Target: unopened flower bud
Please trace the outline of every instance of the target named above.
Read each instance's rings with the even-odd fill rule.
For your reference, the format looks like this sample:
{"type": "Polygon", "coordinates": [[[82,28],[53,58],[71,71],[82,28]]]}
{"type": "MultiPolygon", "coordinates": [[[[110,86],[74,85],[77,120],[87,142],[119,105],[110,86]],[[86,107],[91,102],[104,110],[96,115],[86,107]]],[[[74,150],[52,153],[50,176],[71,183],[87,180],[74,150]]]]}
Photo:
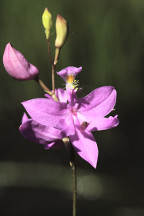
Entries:
{"type": "Polygon", "coordinates": [[[32,80],[38,76],[39,72],[37,68],[33,65],[29,63],[21,53],[12,47],[10,43],[9,42],[6,46],[3,57],[3,63],[6,70],[10,76],[18,80],[32,80]]]}
{"type": "Polygon", "coordinates": [[[51,14],[46,7],[42,16],[42,22],[45,29],[46,39],[49,39],[50,31],[50,30],[52,26],[52,18],[51,14]]]}
{"type": "Polygon", "coordinates": [[[55,47],[57,48],[61,48],[64,44],[66,40],[67,36],[67,24],[66,20],[62,17],[63,16],[57,15],[56,24],[56,34],[55,47]]]}

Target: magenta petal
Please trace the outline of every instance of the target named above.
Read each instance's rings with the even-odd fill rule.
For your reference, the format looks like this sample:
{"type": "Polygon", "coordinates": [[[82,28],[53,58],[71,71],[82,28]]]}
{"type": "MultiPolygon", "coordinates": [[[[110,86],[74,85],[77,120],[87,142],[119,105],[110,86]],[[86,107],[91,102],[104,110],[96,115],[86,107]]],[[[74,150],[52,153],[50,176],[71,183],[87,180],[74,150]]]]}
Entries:
{"type": "Polygon", "coordinates": [[[60,102],[64,102],[67,103],[68,93],[66,90],[62,89],[58,88],[60,89],[55,89],[55,91],[56,95],[60,102]]]}
{"type": "Polygon", "coordinates": [[[52,99],[40,98],[36,98],[38,99],[32,99],[28,101],[23,102],[22,104],[25,108],[28,113],[31,117],[32,119],[41,124],[48,126],[53,126],[55,127],[60,126],[61,122],[61,119],[64,118],[65,114],[65,113],[67,110],[67,104],[65,103],[61,103],[57,102],[52,99]]]}
{"type": "Polygon", "coordinates": [[[25,114],[27,113],[24,113],[22,119],[22,125],[24,123],[29,119],[27,115],[25,114]]]}
{"type": "Polygon", "coordinates": [[[79,107],[78,112],[82,114],[82,115],[86,117],[89,116],[93,116],[93,118],[102,117],[103,117],[110,113],[113,109],[115,105],[116,101],[116,96],[117,94],[115,88],[111,86],[106,86],[104,87],[103,87],[96,89],[88,95],[87,96],[83,98],[78,100],[77,102],[79,105],[79,107]]]}
{"type": "Polygon", "coordinates": [[[38,74],[39,72],[37,68],[33,65],[29,63],[21,53],[12,47],[10,43],[9,42],[6,46],[3,57],[3,63],[5,68],[9,75],[16,79],[21,80],[31,80],[35,78],[38,74]]]}
{"type": "Polygon", "coordinates": [[[61,70],[62,71],[60,71],[56,73],[64,79],[64,81],[66,81],[67,75],[73,75],[75,78],[78,74],[79,73],[80,73],[82,69],[82,67],[77,68],[77,67],[70,66],[66,68],[61,70]]]}
{"type": "Polygon", "coordinates": [[[117,115],[114,117],[111,116],[107,118],[94,118],[90,120],[89,118],[89,122],[90,122],[87,128],[88,131],[94,131],[105,130],[110,129],[117,126],[119,123],[119,119],[118,121],[117,115]]]}
{"type": "Polygon", "coordinates": [[[46,145],[51,143],[52,142],[62,138],[61,133],[61,131],[52,127],[48,127],[44,125],[42,125],[36,122],[31,119],[30,119],[21,124],[21,125],[19,129],[20,133],[27,139],[33,142],[46,145]]]}
{"type": "Polygon", "coordinates": [[[74,121],[72,116],[70,112],[67,112],[64,117],[65,118],[61,119],[61,121],[59,125],[56,127],[61,130],[61,132],[64,137],[68,136],[73,135],[75,134],[75,130],[74,121]]]}
{"type": "Polygon", "coordinates": [[[91,92],[91,93],[84,97],[78,100],[77,99],[77,103],[79,104],[79,109],[83,111],[92,109],[94,108],[106,100],[114,94],[115,96],[115,90],[113,86],[104,86],[102,87],[96,88],[96,89],[91,92]]]}
{"type": "Polygon", "coordinates": [[[80,156],[81,157],[89,163],[95,168],[96,168],[98,157],[98,150],[96,142],[91,132],[79,130],[80,129],[76,129],[76,131],[75,135],[69,137],[72,143],[72,144],[77,152],[80,156]]]}

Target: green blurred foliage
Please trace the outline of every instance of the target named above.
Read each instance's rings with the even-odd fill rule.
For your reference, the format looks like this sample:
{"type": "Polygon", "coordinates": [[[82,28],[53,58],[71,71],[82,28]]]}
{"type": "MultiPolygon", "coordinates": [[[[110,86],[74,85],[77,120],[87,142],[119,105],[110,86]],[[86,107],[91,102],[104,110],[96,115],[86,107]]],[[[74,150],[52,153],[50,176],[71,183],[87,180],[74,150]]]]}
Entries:
{"type": "MultiPolygon", "coordinates": [[[[144,1],[140,0],[78,0],[31,0],[27,1],[17,0],[1,0],[0,5],[0,76],[0,102],[1,122],[0,126],[1,136],[1,144],[0,159],[1,163],[6,162],[24,163],[45,164],[59,166],[63,167],[68,166],[68,162],[65,149],[45,151],[42,146],[25,140],[19,133],[18,128],[20,124],[22,114],[24,110],[20,104],[22,101],[38,97],[43,97],[43,92],[36,83],[32,81],[24,82],[19,82],[10,78],[3,68],[2,58],[5,45],[10,41],[17,50],[21,51],[28,60],[39,68],[41,79],[51,88],[51,66],[48,58],[47,45],[45,39],[44,31],[41,20],[41,16],[45,7],[48,7],[53,17],[53,27],[51,33],[51,45],[52,53],[54,56],[55,20],[58,13],[62,15],[69,23],[69,36],[67,41],[61,51],[59,62],[56,69],[58,71],[65,67],[72,65],[77,67],[82,66],[83,70],[79,76],[80,85],[83,89],[81,96],[85,95],[97,87],[104,85],[113,85],[117,88],[118,96],[116,110],[113,114],[118,113],[120,121],[120,125],[116,128],[111,130],[94,133],[99,149],[99,159],[96,171],[77,156],[77,162],[79,169],[84,168],[86,173],[84,175],[96,177],[97,175],[101,176],[100,181],[102,185],[103,196],[93,196],[90,201],[86,196],[83,198],[79,197],[79,203],[78,205],[79,215],[83,215],[116,216],[141,216],[144,214],[143,205],[143,183],[144,177],[143,173],[144,161],[143,156],[144,152],[143,117],[144,101],[143,103],[144,81],[143,69],[144,65],[144,1]],[[106,183],[109,177],[108,186],[106,183]],[[108,192],[105,188],[109,188],[108,192]]],[[[33,169],[26,165],[25,178],[31,179],[20,185],[18,177],[14,179],[15,184],[7,185],[2,182],[0,185],[0,197],[4,211],[8,202],[12,203],[9,210],[0,215],[9,215],[9,211],[15,215],[49,215],[57,215],[60,209],[64,208],[60,212],[61,215],[71,215],[71,199],[66,190],[60,183],[55,187],[50,183],[49,188],[42,185],[43,179],[48,179],[44,174],[46,170],[42,168],[43,175],[37,174],[41,180],[38,186],[35,183],[35,178],[29,177],[29,173],[34,174],[33,169]],[[28,204],[33,199],[32,205],[28,204]],[[31,180],[34,184],[32,188],[31,180]],[[56,208],[52,208],[53,204],[56,208]]],[[[17,166],[14,164],[12,169],[8,166],[5,167],[5,172],[0,168],[0,182],[4,175],[7,180],[9,179],[9,168],[13,176],[17,166]]],[[[54,175],[58,168],[53,168],[55,172],[52,173],[54,181],[62,181],[64,175],[54,175]]],[[[58,77],[56,77],[56,87],[63,87],[63,81],[58,77]]],[[[87,187],[91,188],[91,178],[86,178],[87,187]]],[[[70,172],[67,178],[70,183],[70,172]]],[[[85,193],[90,194],[87,188],[85,193]]]]}

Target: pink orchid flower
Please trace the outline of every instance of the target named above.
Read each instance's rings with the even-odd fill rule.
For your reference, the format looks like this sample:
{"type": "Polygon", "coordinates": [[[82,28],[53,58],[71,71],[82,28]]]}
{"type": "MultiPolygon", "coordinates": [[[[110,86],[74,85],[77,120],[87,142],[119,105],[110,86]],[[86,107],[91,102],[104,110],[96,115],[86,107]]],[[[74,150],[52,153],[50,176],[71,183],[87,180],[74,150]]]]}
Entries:
{"type": "Polygon", "coordinates": [[[56,89],[56,94],[60,102],[55,101],[49,97],[45,98],[39,98],[26,101],[22,103],[31,118],[30,120],[26,119],[20,127],[20,132],[24,137],[36,142],[44,144],[51,147],[64,137],[68,136],[74,148],[78,154],[95,168],[96,168],[98,157],[98,148],[95,140],[92,134],[92,131],[104,130],[112,128],[117,126],[119,122],[117,115],[113,117],[112,116],[106,117],[114,108],[116,101],[116,90],[111,86],[104,86],[96,89],[86,96],[77,100],[76,93],[78,89],[78,84],[75,78],[78,73],[83,69],[81,68],[72,67],[68,67],[57,73],[65,80],[66,84],[66,90],[60,89],[56,89]]]}
{"type": "Polygon", "coordinates": [[[3,63],[6,70],[10,76],[18,80],[31,80],[38,76],[39,72],[37,68],[33,65],[29,63],[21,53],[14,48],[12,47],[10,43],[9,42],[6,46],[3,57],[3,63]]]}

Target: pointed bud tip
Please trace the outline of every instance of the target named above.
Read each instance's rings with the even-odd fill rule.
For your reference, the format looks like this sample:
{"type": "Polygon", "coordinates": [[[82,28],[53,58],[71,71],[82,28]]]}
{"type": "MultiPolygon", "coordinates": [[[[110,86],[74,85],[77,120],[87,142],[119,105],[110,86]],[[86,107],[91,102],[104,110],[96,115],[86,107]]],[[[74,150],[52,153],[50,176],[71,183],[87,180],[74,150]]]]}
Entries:
{"type": "Polygon", "coordinates": [[[67,21],[59,14],[57,16],[57,19],[59,19],[65,22],[67,21]]]}

